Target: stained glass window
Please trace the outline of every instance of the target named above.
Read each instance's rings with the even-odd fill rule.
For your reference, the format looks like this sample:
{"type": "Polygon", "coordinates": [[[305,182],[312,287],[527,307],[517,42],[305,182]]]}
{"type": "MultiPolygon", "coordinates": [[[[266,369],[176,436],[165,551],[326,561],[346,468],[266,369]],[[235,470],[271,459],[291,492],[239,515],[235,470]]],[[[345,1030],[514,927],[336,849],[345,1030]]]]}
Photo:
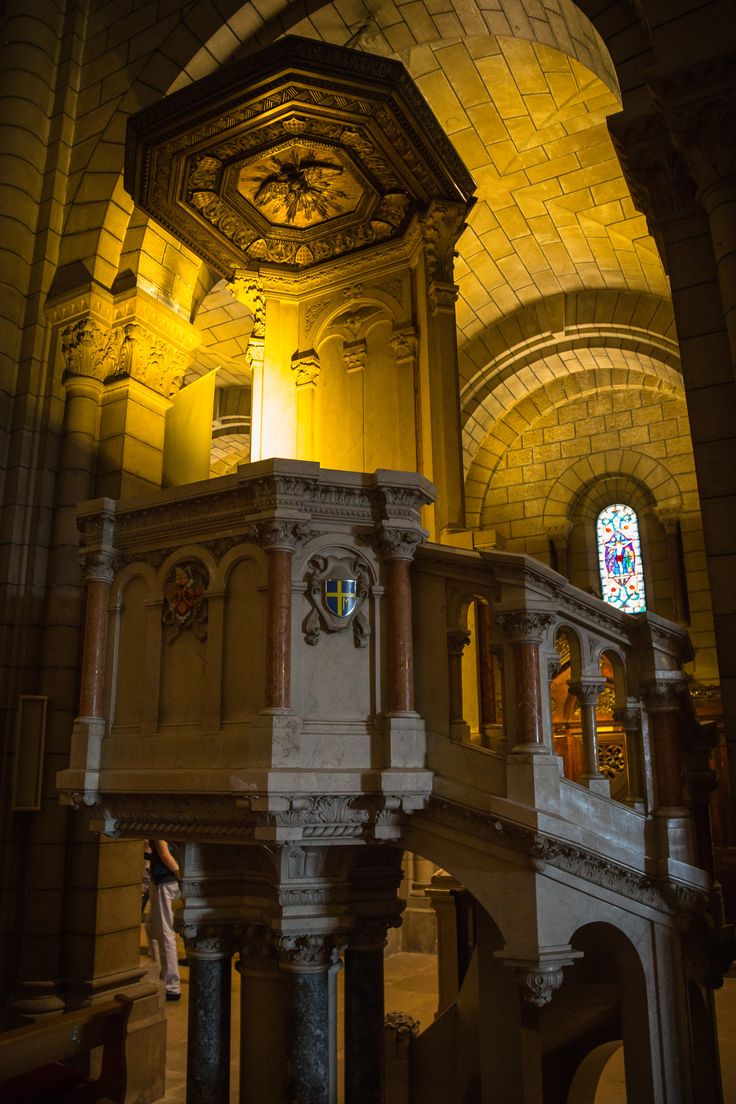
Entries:
{"type": "Polygon", "coordinates": [[[603,600],[628,613],[639,613],[646,609],[645,595],[638,522],[636,512],[627,505],[618,503],[607,506],[598,516],[596,529],[603,600]]]}

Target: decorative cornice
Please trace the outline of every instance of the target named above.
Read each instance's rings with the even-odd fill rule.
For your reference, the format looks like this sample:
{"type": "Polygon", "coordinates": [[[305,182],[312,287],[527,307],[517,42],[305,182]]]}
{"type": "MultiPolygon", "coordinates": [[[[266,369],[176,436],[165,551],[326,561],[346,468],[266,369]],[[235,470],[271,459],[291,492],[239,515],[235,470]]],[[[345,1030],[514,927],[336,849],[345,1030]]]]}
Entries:
{"type": "Polygon", "coordinates": [[[433,796],[423,810],[414,815],[421,821],[425,819],[466,832],[491,844],[512,850],[529,861],[534,868],[541,871],[548,865],[644,905],[669,912],[693,913],[702,910],[708,903],[708,893],[664,878],[654,878],[587,849],[516,823],[433,796]]]}

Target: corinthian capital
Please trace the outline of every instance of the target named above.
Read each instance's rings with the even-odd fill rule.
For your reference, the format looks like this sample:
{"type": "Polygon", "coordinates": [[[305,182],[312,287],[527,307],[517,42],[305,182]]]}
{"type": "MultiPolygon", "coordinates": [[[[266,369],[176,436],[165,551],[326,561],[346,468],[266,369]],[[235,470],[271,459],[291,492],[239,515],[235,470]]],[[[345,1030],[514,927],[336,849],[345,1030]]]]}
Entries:
{"type": "Polygon", "coordinates": [[[430,279],[452,284],[456,243],[464,227],[464,222],[467,212],[465,205],[438,202],[433,203],[423,220],[422,224],[427,272],[430,279]]]}
{"type": "Polygon", "coordinates": [[[543,611],[523,610],[496,614],[496,621],[499,627],[515,642],[525,642],[540,643],[553,621],[552,615],[543,611]]]}

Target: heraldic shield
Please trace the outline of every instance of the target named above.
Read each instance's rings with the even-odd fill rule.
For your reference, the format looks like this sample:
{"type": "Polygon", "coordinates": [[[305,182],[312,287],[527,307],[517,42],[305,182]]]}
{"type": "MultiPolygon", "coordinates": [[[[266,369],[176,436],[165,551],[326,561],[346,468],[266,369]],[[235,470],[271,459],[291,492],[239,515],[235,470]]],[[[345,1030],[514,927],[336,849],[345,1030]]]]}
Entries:
{"type": "Polygon", "coordinates": [[[323,629],[329,632],[340,632],[352,626],[355,645],[359,647],[365,646],[370,631],[364,608],[370,587],[370,568],[362,558],[354,556],[316,555],[308,561],[307,597],[312,607],[303,625],[306,642],[313,645],[317,644],[323,629]]]}

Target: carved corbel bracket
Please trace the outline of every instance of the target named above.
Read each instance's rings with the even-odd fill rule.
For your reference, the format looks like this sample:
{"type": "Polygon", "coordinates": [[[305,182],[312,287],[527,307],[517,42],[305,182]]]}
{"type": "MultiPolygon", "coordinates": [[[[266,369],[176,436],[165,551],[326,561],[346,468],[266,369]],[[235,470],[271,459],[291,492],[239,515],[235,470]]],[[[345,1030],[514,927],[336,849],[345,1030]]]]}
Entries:
{"type": "Polygon", "coordinates": [[[538,1008],[543,1007],[550,1002],[554,994],[560,987],[564,979],[563,968],[572,964],[583,955],[582,951],[575,950],[569,946],[543,950],[535,957],[521,957],[507,956],[504,951],[496,952],[494,956],[502,960],[504,965],[514,970],[515,978],[521,989],[524,1001],[538,1008]]]}

